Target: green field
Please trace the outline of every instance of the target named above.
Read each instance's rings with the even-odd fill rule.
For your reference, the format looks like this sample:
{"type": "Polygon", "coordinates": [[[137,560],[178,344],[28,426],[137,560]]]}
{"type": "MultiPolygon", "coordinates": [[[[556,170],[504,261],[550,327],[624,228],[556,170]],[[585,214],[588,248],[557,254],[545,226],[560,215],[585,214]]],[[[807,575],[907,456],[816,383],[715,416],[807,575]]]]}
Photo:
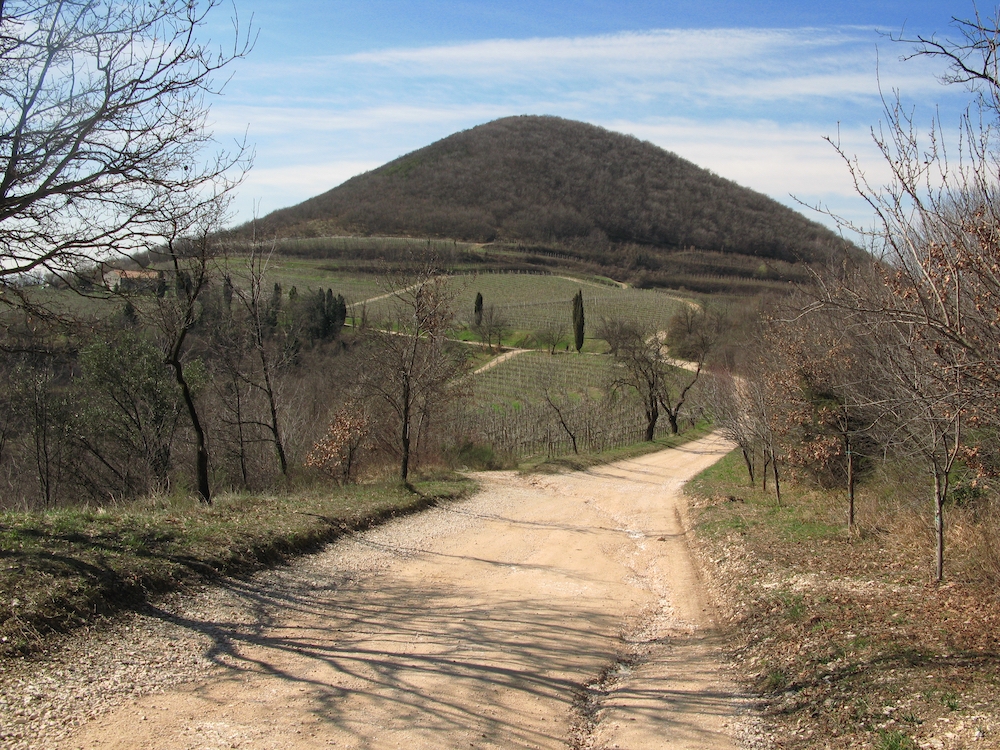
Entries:
{"type": "MultiPolygon", "coordinates": [[[[457,338],[476,339],[470,330],[476,293],[482,293],[485,305],[494,305],[504,314],[510,329],[503,344],[532,347],[531,335],[547,326],[564,325],[566,329],[565,347],[571,336],[571,300],[577,290],[582,290],[587,318],[585,351],[603,351],[603,345],[590,336],[603,317],[622,316],[637,320],[651,328],[662,330],[681,306],[693,303],[685,298],[660,291],[625,288],[590,280],[540,274],[514,273],[486,273],[482,274],[457,274],[449,278],[449,287],[454,296],[457,338]]],[[[351,315],[360,315],[363,305],[368,319],[376,321],[391,315],[394,303],[389,291],[392,287],[380,275],[368,273],[348,273],[333,269],[327,261],[274,255],[264,263],[265,287],[278,283],[285,295],[294,287],[299,293],[328,288],[345,297],[351,315]]],[[[85,298],[73,293],[41,287],[34,293],[38,300],[64,312],[99,316],[118,311],[121,303],[100,298],[85,298]]],[[[237,286],[245,286],[249,273],[246,256],[232,256],[219,261],[221,270],[230,275],[237,286]]],[[[157,263],[154,268],[166,267],[157,263]]]]}
{"type": "Polygon", "coordinates": [[[503,309],[515,329],[527,331],[537,330],[547,325],[571,322],[571,298],[582,289],[586,316],[592,327],[603,317],[625,315],[661,329],[665,328],[669,319],[684,302],[678,298],[659,291],[625,288],[552,275],[514,274],[457,275],[452,282],[457,292],[456,303],[460,320],[471,320],[476,293],[482,293],[486,305],[493,304],[503,309]]]}

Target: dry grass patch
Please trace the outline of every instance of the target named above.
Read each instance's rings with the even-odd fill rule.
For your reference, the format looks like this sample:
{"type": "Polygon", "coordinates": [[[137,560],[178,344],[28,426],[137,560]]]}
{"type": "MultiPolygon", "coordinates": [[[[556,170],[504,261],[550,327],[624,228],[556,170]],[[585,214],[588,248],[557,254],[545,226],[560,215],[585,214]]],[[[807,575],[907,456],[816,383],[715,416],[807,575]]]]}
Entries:
{"type": "Polygon", "coordinates": [[[472,489],[474,483],[461,477],[441,475],[414,484],[414,492],[393,483],[317,488],[279,494],[221,494],[210,508],[187,496],[159,497],[113,508],[76,508],[27,513],[11,511],[0,513],[0,654],[25,653],[41,645],[48,633],[68,630],[103,614],[140,605],[154,595],[224,574],[241,574],[285,561],[292,556],[316,549],[346,532],[366,528],[385,519],[419,510],[444,499],[462,496],[472,489]]]}
{"type": "Polygon", "coordinates": [[[988,574],[989,528],[976,521],[985,508],[949,508],[951,524],[950,580],[942,585],[932,582],[932,541],[927,519],[903,492],[892,497],[877,481],[862,494],[860,534],[849,535],[844,527],[844,494],[792,484],[784,495],[785,507],[776,508],[773,497],[747,487],[739,455],[734,453],[689,484],[698,553],[724,607],[723,616],[732,636],[731,657],[741,679],[758,698],[766,732],[775,748],[929,748],[1000,747],[1000,612],[994,580],[988,574]]]}

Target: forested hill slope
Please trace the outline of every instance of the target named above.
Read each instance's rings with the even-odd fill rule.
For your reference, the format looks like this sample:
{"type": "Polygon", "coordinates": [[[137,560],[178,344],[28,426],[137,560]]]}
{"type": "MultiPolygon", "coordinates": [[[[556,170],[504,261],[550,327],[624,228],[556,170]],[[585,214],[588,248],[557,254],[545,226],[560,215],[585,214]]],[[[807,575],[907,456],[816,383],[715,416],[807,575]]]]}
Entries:
{"type": "Polygon", "coordinates": [[[279,236],[319,236],[345,233],[437,237],[483,242],[501,240],[585,248],[607,252],[621,245],[731,253],[791,261],[820,259],[844,242],[828,229],[769,198],[716,175],[650,143],[584,123],[554,117],[524,116],[501,119],[458,133],[406,155],[298,205],[272,213],[258,222],[258,229],[279,236]]]}

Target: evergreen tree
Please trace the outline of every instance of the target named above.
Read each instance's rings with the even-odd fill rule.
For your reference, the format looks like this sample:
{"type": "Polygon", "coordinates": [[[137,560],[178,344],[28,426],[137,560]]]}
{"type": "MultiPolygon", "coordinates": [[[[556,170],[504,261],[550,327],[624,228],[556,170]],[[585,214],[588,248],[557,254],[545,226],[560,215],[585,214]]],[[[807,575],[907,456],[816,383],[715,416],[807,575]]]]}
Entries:
{"type": "Polygon", "coordinates": [[[477,329],[482,325],[483,309],[483,298],[482,294],[477,292],[474,308],[474,325],[477,329]]]}
{"type": "Polygon", "coordinates": [[[121,323],[124,328],[132,329],[137,327],[139,323],[138,314],[136,309],[131,300],[132,299],[127,299],[121,313],[121,323]]]}
{"type": "Polygon", "coordinates": [[[575,347],[578,352],[581,351],[584,341],[584,329],[585,323],[582,290],[578,290],[577,294],[573,297],[573,325],[575,341],[575,347]]]}
{"type": "Polygon", "coordinates": [[[267,326],[271,328],[277,328],[282,301],[282,290],[279,283],[275,282],[270,300],[268,302],[264,311],[264,321],[267,326]]]}
{"type": "Polygon", "coordinates": [[[330,341],[338,337],[346,320],[347,313],[346,306],[346,301],[342,295],[334,295],[331,288],[325,291],[319,290],[307,298],[308,302],[306,314],[306,331],[312,340],[330,341]]]}

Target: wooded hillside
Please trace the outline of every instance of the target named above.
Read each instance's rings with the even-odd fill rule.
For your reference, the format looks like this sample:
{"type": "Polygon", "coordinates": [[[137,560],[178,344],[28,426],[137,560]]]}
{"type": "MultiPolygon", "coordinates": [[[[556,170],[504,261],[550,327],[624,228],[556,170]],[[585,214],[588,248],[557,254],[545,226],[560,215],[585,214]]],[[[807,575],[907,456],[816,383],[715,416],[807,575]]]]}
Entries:
{"type": "Polygon", "coordinates": [[[478,242],[511,241],[573,249],[577,256],[608,265],[655,271],[662,269],[662,256],[683,250],[744,255],[790,262],[820,260],[845,244],[833,232],[769,198],[724,179],[650,143],[595,126],[554,117],[522,116],[501,119],[458,133],[402,157],[298,205],[274,212],[258,222],[257,230],[282,237],[360,234],[442,237],[478,242]]]}

